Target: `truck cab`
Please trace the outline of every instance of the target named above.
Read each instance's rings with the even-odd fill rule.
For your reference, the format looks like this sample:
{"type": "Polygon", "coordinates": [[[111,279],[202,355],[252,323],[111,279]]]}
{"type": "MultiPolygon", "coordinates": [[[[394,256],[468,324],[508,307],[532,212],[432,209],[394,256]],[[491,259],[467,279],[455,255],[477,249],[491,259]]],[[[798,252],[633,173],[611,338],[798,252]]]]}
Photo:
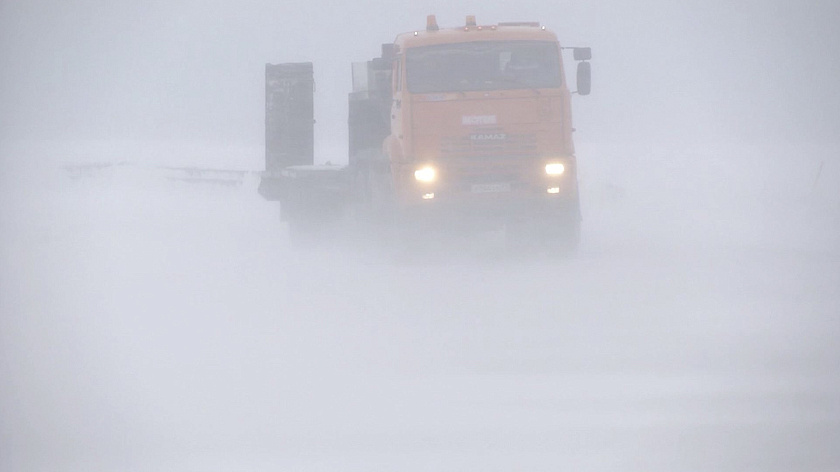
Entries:
{"type": "Polygon", "coordinates": [[[479,26],[471,16],[463,27],[440,29],[432,15],[425,30],[399,34],[392,45],[382,48],[390,64],[390,83],[389,132],[382,142],[382,165],[373,165],[375,197],[393,204],[399,213],[414,217],[436,217],[469,224],[478,220],[512,226],[518,221],[542,220],[576,233],[580,218],[571,114],[571,93],[566,81],[560,45],[555,34],[537,23],[505,23],[479,26]]]}

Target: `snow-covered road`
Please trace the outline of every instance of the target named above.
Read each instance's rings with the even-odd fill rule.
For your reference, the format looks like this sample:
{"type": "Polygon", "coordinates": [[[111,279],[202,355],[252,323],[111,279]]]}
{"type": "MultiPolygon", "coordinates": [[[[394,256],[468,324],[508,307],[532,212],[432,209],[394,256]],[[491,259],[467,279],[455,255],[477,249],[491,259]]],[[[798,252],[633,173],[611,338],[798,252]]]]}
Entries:
{"type": "Polygon", "coordinates": [[[303,254],[291,250],[275,205],[260,200],[251,181],[239,189],[171,183],[145,167],[116,166],[73,181],[60,168],[61,159],[5,148],[0,165],[0,471],[359,470],[840,471],[840,175],[837,148],[809,148],[579,145],[585,218],[582,249],[576,256],[561,260],[501,253],[492,239],[432,260],[401,263],[340,248],[324,248],[303,254]]]}

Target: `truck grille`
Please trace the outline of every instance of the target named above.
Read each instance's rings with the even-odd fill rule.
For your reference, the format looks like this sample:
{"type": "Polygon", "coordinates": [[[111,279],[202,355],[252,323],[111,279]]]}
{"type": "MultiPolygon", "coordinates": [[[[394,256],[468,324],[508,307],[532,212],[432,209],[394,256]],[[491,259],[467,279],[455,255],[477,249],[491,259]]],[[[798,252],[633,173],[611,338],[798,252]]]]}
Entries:
{"type": "Polygon", "coordinates": [[[447,136],[441,138],[440,156],[445,159],[452,158],[529,158],[538,156],[536,134],[509,134],[497,129],[491,129],[473,133],[465,136],[447,136]]]}
{"type": "Polygon", "coordinates": [[[469,192],[473,185],[482,184],[510,184],[512,190],[528,187],[529,176],[529,166],[523,166],[522,160],[497,157],[493,157],[479,162],[475,159],[471,158],[454,159],[448,162],[442,162],[441,168],[444,185],[453,191],[462,192],[469,192]]]}

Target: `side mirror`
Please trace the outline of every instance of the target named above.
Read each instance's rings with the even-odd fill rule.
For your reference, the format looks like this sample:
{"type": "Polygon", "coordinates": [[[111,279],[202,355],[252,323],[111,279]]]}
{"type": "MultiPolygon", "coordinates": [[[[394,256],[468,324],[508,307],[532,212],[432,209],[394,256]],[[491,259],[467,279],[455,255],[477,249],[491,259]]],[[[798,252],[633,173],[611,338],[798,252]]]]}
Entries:
{"type": "Polygon", "coordinates": [[[574,60],[578,61],[582,61],[591,60],[591,47],[574,47],[573,50],[573,54],[574,60]]]}
{"type": "Polygon", "coordinates": [[[591,64],[588,62],[578,62],[577,67],[576,81],[577,87],[577,93],[584,96],[589,94],[591,89],[591,64]]]}

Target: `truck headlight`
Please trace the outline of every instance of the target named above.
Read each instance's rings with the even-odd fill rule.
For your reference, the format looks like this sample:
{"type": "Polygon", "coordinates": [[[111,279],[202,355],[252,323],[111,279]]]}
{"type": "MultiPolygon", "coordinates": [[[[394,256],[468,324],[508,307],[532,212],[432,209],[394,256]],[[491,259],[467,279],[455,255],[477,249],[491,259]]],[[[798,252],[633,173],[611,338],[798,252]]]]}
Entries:
{"type": "Polygon", "coordinates": [[[435,168],[428,166],[415,170],[414,176],[417,181],[424,182],[432,182],[436,180],[436,172],[435,168]]]}
{"type": "Polygon", "coordinates": [[[561,163],[550,163],[545,166],[545,170],[546,174],[551,176],[562,175],[565,171],[565,166],[561,163]]]}

